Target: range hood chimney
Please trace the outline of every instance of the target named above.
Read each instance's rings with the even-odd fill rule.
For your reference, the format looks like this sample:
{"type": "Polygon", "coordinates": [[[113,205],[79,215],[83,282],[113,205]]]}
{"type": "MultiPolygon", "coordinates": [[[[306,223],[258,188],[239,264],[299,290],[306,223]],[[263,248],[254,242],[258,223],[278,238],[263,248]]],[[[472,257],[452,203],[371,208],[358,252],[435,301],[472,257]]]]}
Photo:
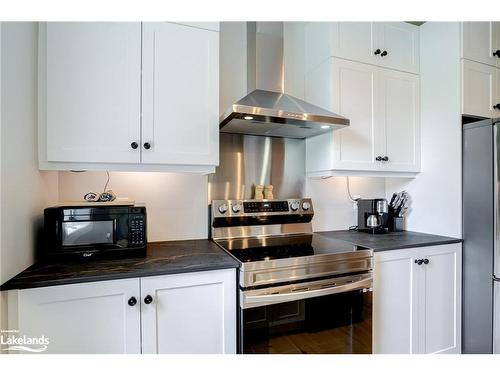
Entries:
{"type": "MultiPolygon", "coordinates": [[[[283,92],[283,24],[279,22],[246,22],[246,35],[240,36],[240,43],[245,44],[246,60],[246,87],[247,95],[231,105],[220,118],[220,131],[224,133],[242,134],[301,139],[311,137],[344,127],[349,125],[349,119],[311,104],[283,92]]],[[[221,54],[228,53],[224,48],[225,41],[239,36],[229,35],[224,35],[225,29],[221,26],[221,54]]],[[[235,30],[226,30],[227,34],[235,30]]]]}

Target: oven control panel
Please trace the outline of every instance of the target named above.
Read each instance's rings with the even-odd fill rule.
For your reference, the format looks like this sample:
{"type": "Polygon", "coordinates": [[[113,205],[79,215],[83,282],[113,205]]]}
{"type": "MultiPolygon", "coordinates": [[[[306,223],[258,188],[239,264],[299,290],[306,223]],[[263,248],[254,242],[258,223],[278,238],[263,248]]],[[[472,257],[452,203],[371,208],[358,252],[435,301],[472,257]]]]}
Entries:
{"type": "Polygon", "coordinates": [[[289,212],[289,206],[288,201],[249,201],[243,203],[244,212],[247,213],[272,212],[289,212]]]}
{"type": "Polygon", "coordinates": [[[212,218],[223,217],[265,216],[274,215],[312,215],[313,213],[312,201],[308,198],[296,198],[298,199],[275,200],[216,200],[212,201],[212,218]]]}

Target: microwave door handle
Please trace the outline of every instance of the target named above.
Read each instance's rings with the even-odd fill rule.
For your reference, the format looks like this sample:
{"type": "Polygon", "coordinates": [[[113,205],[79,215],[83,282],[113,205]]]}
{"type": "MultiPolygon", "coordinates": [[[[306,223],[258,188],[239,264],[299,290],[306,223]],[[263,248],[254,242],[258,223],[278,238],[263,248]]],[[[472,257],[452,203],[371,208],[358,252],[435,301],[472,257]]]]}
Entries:
{"type": "MultiPolygon", "coordinates": [[[[307,290],[300,290],[300,288],[296,291],[292,291],[288,293],[253,295],[245,295],[245,292],[242,293],[241,306],[243,309],[279,303],[287,302],[316,297],[364,289],[368,289],[372,288],[372,283],[373,279],[371,275],[371,276],[355,281],[336,286],[328,286],[307,290]]],[[[333,279],[330,284],[334,283],[333,279]]]]}

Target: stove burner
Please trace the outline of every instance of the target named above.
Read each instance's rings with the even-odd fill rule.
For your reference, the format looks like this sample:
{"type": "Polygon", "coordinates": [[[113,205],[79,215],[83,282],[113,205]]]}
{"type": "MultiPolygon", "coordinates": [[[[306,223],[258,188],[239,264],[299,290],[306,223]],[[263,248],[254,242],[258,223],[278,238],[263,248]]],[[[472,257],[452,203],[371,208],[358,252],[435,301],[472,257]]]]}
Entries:
{"type": "Polygon", "coordinates": [[[311,244],[291,244],[293,245],[278,246],[256,247],[234,250],[230,252],[242,262],[264,261],[278,259],[297,257],[308,256],[314,255],[314,250],[311,244]]]}

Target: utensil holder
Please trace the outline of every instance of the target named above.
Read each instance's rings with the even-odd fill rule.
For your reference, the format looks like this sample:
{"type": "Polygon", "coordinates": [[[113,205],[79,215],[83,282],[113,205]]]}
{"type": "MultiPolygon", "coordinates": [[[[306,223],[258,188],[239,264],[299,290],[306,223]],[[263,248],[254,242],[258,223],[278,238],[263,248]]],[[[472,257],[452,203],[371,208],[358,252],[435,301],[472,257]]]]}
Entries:
{"type": "Polygon", "coordinates": [[[394,232],[399,232],[404,231],[404,217],[392,216],[390,216],[388,226],[389,231],[394,232]]]}

